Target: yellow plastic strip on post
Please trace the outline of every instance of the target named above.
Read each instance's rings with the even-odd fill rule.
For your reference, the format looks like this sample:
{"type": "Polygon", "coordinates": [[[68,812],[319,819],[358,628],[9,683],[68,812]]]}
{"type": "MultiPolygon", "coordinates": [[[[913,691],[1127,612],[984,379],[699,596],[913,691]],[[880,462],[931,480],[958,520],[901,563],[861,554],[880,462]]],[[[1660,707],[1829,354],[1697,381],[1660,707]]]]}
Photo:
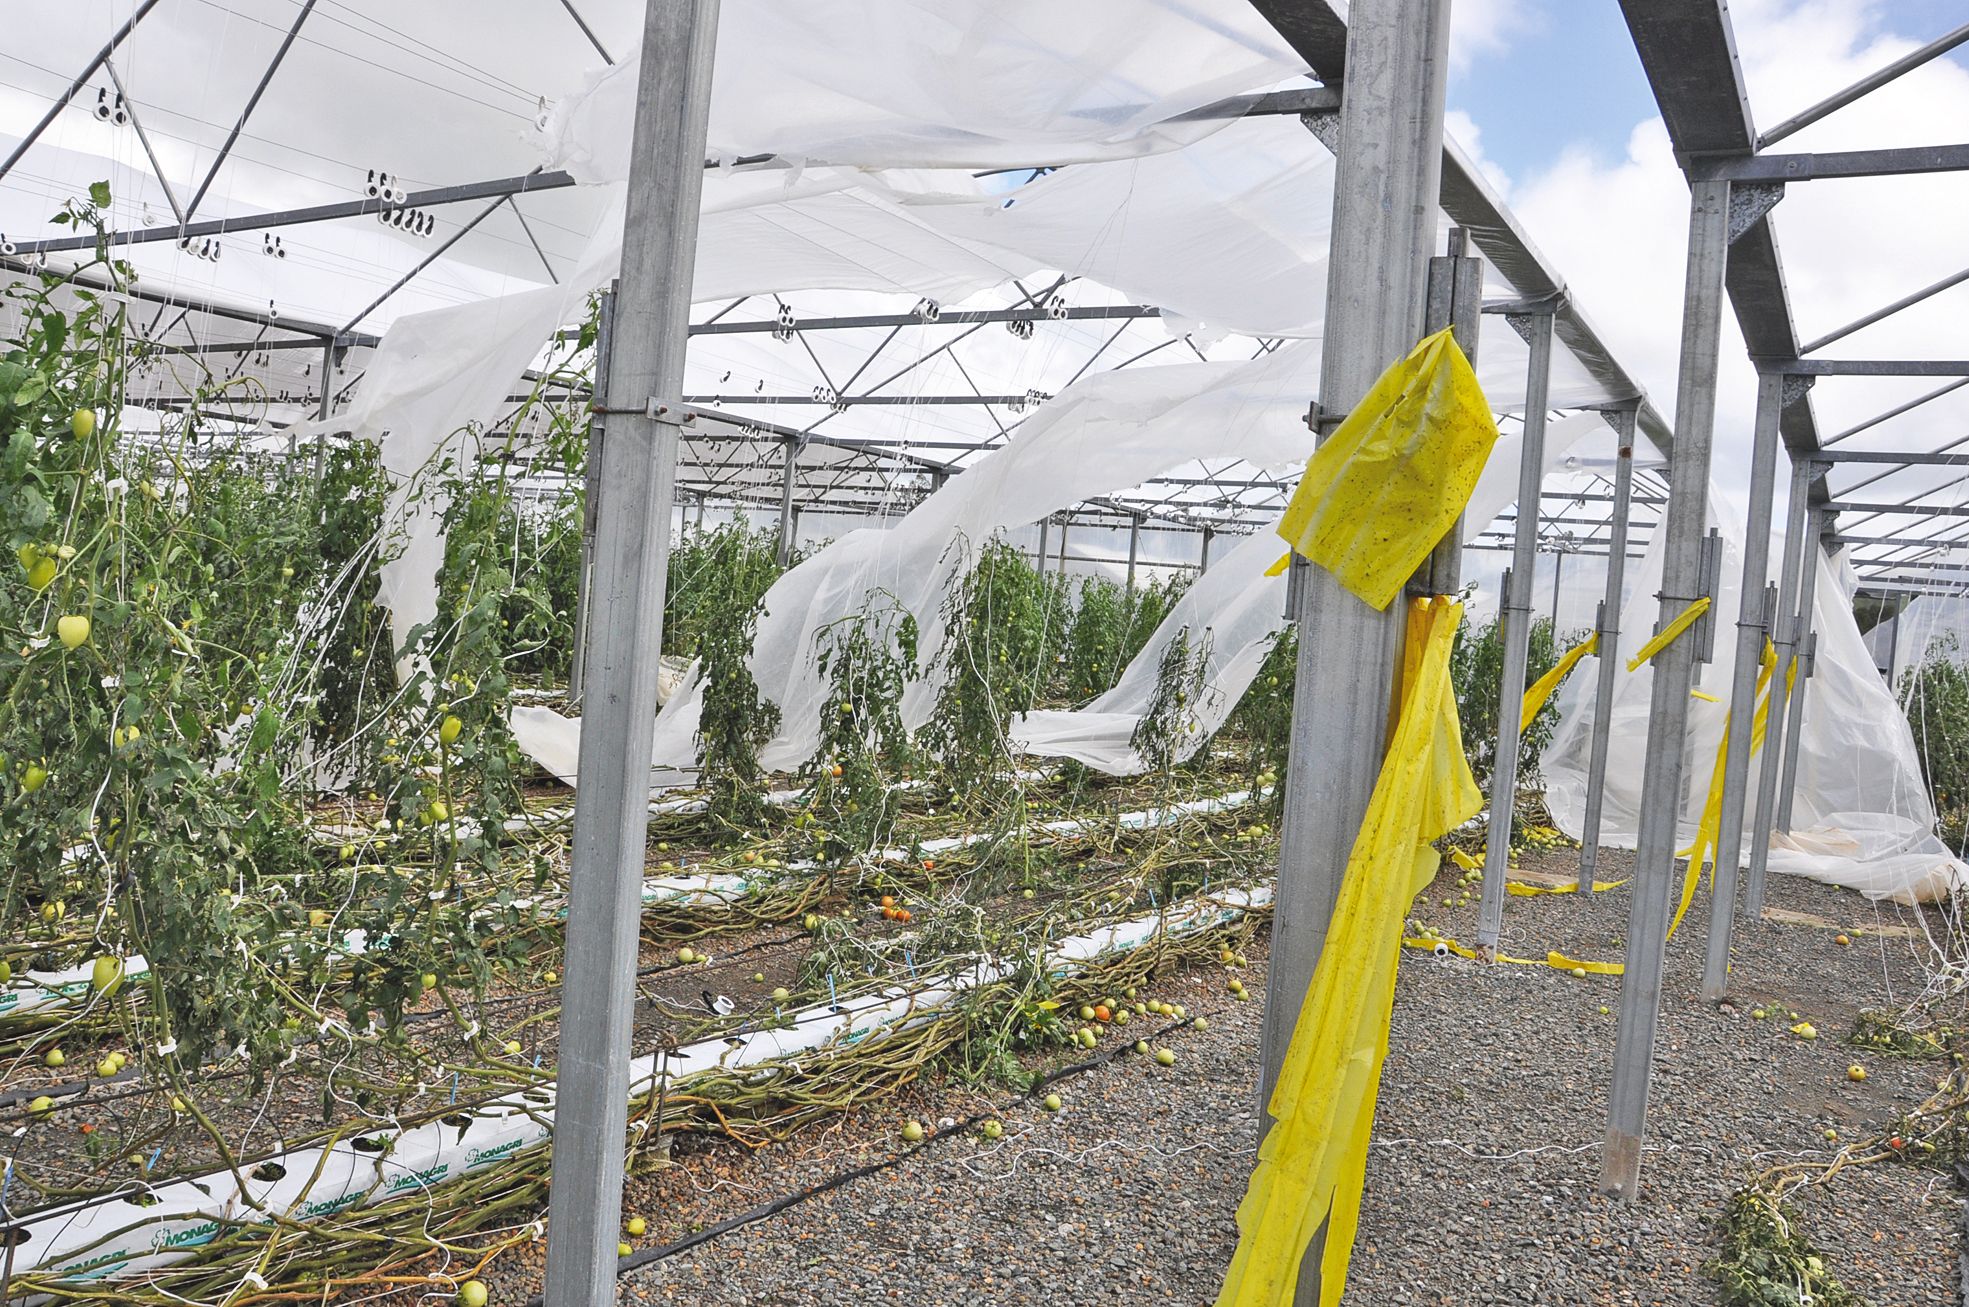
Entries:
{"type": "Polygon", "coordinates": [[[1424,338],[1406,358],[1388,369],[1313,456],[1276,530],[1294,550],[1329,570],[1351,592],[1375,608],[1384,610],[1462,513],[1498,434],[1490,408],[1467,359],[1447,329],[1424,338]]]}
{"type": "MultiPolygon", "coordinates": [[[[1558,951],[1551,951],[1543,958],[1524,958],[1498,953],[1493,960],[1500,963],[1544,967],[1568,972],[1577,971],[1606,975],[1624,975],[1623,963],[1577,959],[1558,951]]],[[[1421,937],[1403,937],[1403,947],[1433,952],[1439,944],[1448,951],[1466,959],[1477,960],[1481,957],[1476,950],[1450,937],[1429,935],[1421,937]]]]}
{"type": "Polygon", "coordinates": [[[1597,651],[1598,634],[1594,634],[1567,651],[1552,668],[1524,691],[1521,712],[1521,733],[1529,728],[1552,694],[1565,678],[1584,657],[1597,651]]]}
{"type": "Polygon", "coordinates": [[[1270,578],[1282,575],[1289,569],[1292,551],[1288,550],[1272,565],[1264,573],[1265,577],[1270,578]]]}
{"type": "Polygon", "coordinates": [[[1642,665],[1650,661],[1701,617],[1711,607],[1711,597],[1703,596],[1692,603],[1666,627],[1644,644],[1627,664],[1627,669],[1630,673],[1638,671],[1642,665]]]}
{"type": "Polygon", "coordinates": [[[1570,971],[1577,970],[1595,974],[1608,975],[1624,975],[1624,964],[1617,962],[1607,962],[1573,958],[1557,951],[1549,952],[1545,964],[1555,969],[1570,971]]]}
{"type": "MultiPolygon", "coordinates": [[[[1671,939],[1690,906],[1705,863],[1713,861],[1720,831],[1722,797],[1730,735],[1727,721],[1716,752],[1708,789],[1694,844],[1677,854],[1687,859],[1680,899],[1667,935],[1671,939]]],[[[1754,708],[1751,735],[1751,758],[1755,756],[1764,743],[1769,705],[1769,684],[1776,662],[1775,650],[1767,639],[1753,695],[1754,708]]]]}
{"type": "Polygon", "coordinates": [[[1466,763],[1448,670],[1450,647],[1462,613],[1459,604],[1440,598],[1415,603],[1407,624],[1414,674],[1405,678],[1394,736],[1349,858],[1322,952],[1295,1026],[1268,1109],[1276,1121],[1266,1136],[1238,1214],[1239,1242],[1216,1302],[1218,1307],[1278,1307],[1294,1300],[1302,1260],[1317,1230],[1327,1228],[1320,1272],[1320,1302],[1340,1303],[1356,1228],[1380,1070],[1386,1054],[1403,923],[1414,897],[1435,875],[1439,857],[1429,843],[1480,811],[1482,799],[1466,763]]]}
{"type": "MultiPolygon", "coordinates": [[[[1568,883],[1552,886],[1544,886],[1515,881],[1507,881],[1505,887],[1507,894],[1522,897],[1569,894],[1576,893],[1578,889],[1577,883],[1568,883]]],[[[1620,887],[1628,882],[1624,879],[1616,882],[1593,881],[1593,892],[1602,892],[1620,887]]]]}

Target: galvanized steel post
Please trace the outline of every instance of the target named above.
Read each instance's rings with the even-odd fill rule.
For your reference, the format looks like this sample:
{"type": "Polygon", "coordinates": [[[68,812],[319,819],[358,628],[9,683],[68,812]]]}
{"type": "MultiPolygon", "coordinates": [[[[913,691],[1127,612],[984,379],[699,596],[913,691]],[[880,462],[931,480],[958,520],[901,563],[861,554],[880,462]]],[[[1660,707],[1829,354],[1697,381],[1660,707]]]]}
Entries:
{"type": "Polygon", "coordinates": [[[1503,646],[1495,751],[1493,755],[1486,853],[1475,945],[1480,954],[1493,954],[1500,936],[1517,782],[1519,744],[1530,630],[1553,334],[1553,317],[1550,311],[1525,315],[1511,315],[1509,322],[1528,341],[1530,351],[1521,447],[1513,555],[1500,605],[1503,646]]]}
{"type": "Polygon", "coordinates": [[[1620,609],[1622,601],[1633,482],[1632,446],[1639,410],[1629,406],[1610,415],[1616,432],[1617,450],[1606,584],[1596,623],[1598,676],[1589,750],[1589,767],[1583,826],[1578,892],[1592,893],[1595,883],[1603,817],[1612,707],[1619,676],[1620,609]]]}
{"type": "Polygon", "coordinates": [[[1753,433],[1748,506],[1734,658],[1728,704],[1728,731],[1702,989],[1705,999],[1720,999],[1727,988],[1746,795],[1753,738],[1756,680],[1771,617],[1767,609],[1768,553],[1784,387],[1782,375],[1760,375],[1753,433]]]}
{"type": "Polygon", "coordinates": [[[1798,670],[1792,686],[1783,754],[1783,769],[1778,788],[1775,831],[1788,834],[1792,829],[1807,687],[1815,669],[1817,635],[1814,628],[1818,573],[1826,513],[1816,508],[1809,515],[1802,554],[1795,622],[1795,660],[1798,670]]]}
{"type": "Polygon", "coordinates": [[[1790,673],[1798,637],[1796,614],[1799,579],[1804,570],[1809,487],[1817,468],[1809,459],[1793,461],[1779,584],[1774,609],[1777,662],[1770,688],[1764,751],[1766,762],[1759,770],[1756,800],[1751,827],[1751,851],[1746,879],[1744,915],[1751,922],[1761,921],[1764,905],[1769,844],[1775,821],[1777,787],[1782,758],[1791,733],[1789,725],[1790,673]]]}
{"type": "MultiPolygon", "coordinates": [[[[587,458],[585,463],[581,534],[568,695],[570,706],[579,709],[583,696],[591,619],[593,571],[597,522],[602,489],[603,450],[605,445],[606,419],[597,413],[589,422],[587,458]]],[[[614,282],[599,295],[594,375],[590,390],[593,407],[605,407],[608,390],[608,359],[613,336],[613,311],[617,290],[614,282]]]]}
{"type": "Polygon", "coordinates": [[[588,696],[579,751],[580,780],[573,827],[549,1233],[543,1298],[552,1307],[601,1307],[615,1298],[642,874],[645,866],[648,788],[677,450],[684,415],[681,398],[719,0],[648,0],[634,125],[621,285],[616,304],[603,455],[608,493],[600,508],[593,593],[599,620],[589,649],[588,696]]]}
{"type": "MultiPolygon", "coordinates": [[[[1364,396],[1380,373],[1414,347],[1423,322],[1425,265],[1435,243],[1442,160],[1442,119],[1447,61],[1449,0],[1355,0],[1348,11],[1347,76],[1339,127],[1333,223],[1336,257],[1330,260],[1318,422],[1322,438],[1364,396]]],[[[1344,590],[1326,570],[1308,566],[1294,606],[1300,641],[1262,1052],[1260,1130],[1269,1126],[1268,1104],[1325,940],[1330,915],[1384,756],[1395,670],[1405,618],[1399,604],[1379,613],[1344,590]]],[[[1314,1239],[1298,1281],[1296,1303],[1318,1303],[1321,1240],[1314,1239]]]]}
{"type": "MultiPolygon", "coordinates": [[[[1637,1194],[1673,883],[1688,706],[1697,653],[1695,640],[1685,637],[1672,642],[1653,659],[1650,720],[1606,1135],[1602,1155],[1601,1189],[1631,1201],[1637,1194]]],[[[1729,226],[1729,183],[1698,180],[1691,183],[1691,212],[1670,492],[1664,522],[1664,563],[1657,630],[1663,628],[1699,597],[1702,590],[1703,556],[1729,226]]]]}
{"type": "Polygon", "coordinates": [[[784,440],[784,448],[777,550],[777,564],[783,570],[791,564],[794,546],[795,521],[794,514],[794,495],[797,464],[797,441],[790,436],[784,440]]]}

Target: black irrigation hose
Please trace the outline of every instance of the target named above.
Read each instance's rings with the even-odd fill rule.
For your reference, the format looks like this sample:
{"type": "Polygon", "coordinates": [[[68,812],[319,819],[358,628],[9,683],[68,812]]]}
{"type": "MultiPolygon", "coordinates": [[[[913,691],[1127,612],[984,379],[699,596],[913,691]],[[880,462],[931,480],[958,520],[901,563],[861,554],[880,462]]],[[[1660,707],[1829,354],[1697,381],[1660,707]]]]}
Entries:
{"type": "MultiPolygon", "coordinates": [[[[761,1221],[828,1191],[894,1167],[918,1155],[930,1144],[965,1132],[1002,1113],[986,1110],[927,1135],[923,1142],[893,1156],[841,1172],[804,1189],[785,1194],[667,1244],[647,1249],[617,1260],[617,1276],[689,1250],[739,1228],[761,1221]]],[[[1106,1066],[1132,1050],[1133,1041],[1127,1041],[1093,1058],[1060,1068],[1036,1079],[1014,1102],[1032,1099],[1048,1086],[1106,1066]]],[[[1194,1025],[1195,1018],[1186,1018],[1149,1033],[1147,1038],[1159,1038],[1174,1030],[1194,1025]]],[[[544,1294],[536,1294],[527,1301],[526,1307],[545,1307],[544,1294]]]]}

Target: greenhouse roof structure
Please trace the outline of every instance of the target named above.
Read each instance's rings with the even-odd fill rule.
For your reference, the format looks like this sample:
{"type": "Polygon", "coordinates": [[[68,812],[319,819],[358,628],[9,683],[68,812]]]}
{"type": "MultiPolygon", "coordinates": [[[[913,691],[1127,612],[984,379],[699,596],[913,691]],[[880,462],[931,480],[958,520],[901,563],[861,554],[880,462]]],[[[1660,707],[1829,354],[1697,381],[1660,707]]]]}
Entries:
{"type": "MultiPolygon", "coordinates": [[[[65,201],[109,176],[113,249],[141,270],[142,326],[161,349],[146,378],[154,407],[181,410],[193,390],[232,383],[200,413],[280,451],[282,427],[347,403],[381,335],[399,315],[556,281],[571,272],[598,214],[593,195],[521,138],[588,69],[634,49],[635,4],[501,5],[470,33],[442,11],[321,0],[243,16],[196,0],[156,0],[92,20],[29,18],[36,58],[16,61],[17,83],[41,102],[40,119],[1,163],[0,247],[15,270],[71,259],[89,241],[47,221],[65,201]],[[173,51],[224,51],[201,79],[163,74],[173,51]],[[317,111],[330,87],[339,110],[317,111]]],[[[1231,336],[1204,315],[1100,282],[1099,268],[1048,268],[1042,248],[955,304],[873,290],[865,267],[828,289],[824,271],[699,305],[688,396],[700,419],[678,477],[684,504],[735,503],[807,519],[822,534],[903,511],[1001,441],[1044,399],[1088,373],[1189,359],[1257,356],[1288,337],[1251,331],[1231,336]]],[[[1235,36],[1279,89],[1243,91],[1182,108],[1183,121],[1214,129],[1219,184],[1232,196],[1263,168],[1289,157],[1316,195],[1337,98],[1315,79],[1338,74],[1337,49],[1286,22],[1293,48],[1279,46],[1265,14],[1239,20],[1235,36]]],[[[1552,310],[1558,340],[1605,404],[1638,403],[1638,431],[1665,452],[1668,427],[1475,165],[1448,150],[1442,208],[1488,261],[1491,313],[1552,310]]],[[[1287,488],[1274,473],[1228,459],[1204,462],[1064,513],[1062,521],[1177,534],[1158,553],[1195,561],[1197,532],[1243,534],[1272,520],[1287,488]]],[[[719,96],[756,101],[758,119],[799,108],[814,79],[785,73],[800,44],[840,39],[811,27],[754,30],[764,6],[731,4],[725,41],[752,45],[755,58],[722,63],[719,96]]],[[[1073,178],[1069,160],[1035,156],[969,181],[981,208],[1026,203],[1038,214],[1104,202],[1103,178],[1134,164],[1085,164],[1073,178]]],[[[757,152],[717,159],[721,178],[749,172],[776,186],[806,160],[757,152]]],[[[958,228],[936,233],[926,249],[960,266],[978,257],[958,228]]],[[[1308,304],[1320,295],[1317,252],[1309,248],[1279,266],[1305,269],[1308,304]]],[[[785,228],[830,221],[818,205],[767,217],[785,228]]]]}

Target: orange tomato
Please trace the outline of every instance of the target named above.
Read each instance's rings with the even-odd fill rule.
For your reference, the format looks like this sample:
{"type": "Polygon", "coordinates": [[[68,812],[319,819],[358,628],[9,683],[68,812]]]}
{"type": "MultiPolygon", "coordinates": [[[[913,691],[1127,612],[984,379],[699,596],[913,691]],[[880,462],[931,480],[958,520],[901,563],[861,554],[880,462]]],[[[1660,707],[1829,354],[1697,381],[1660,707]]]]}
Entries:
{"type": "Polygon", "coordinates": [[[1106,1022],[1110,1021],[1112,1015],[1109,1008],[1103,1004],[1094,1005],[1094,1015],[1096,1020],[1102,1022],[1106,1022]]]}
{"type": "Polygon", "coordinates": [[[893,896],[889,895],[882,895],[880,902],[882,907],[887,908],[891,908],[895,906],[895,900],[893,896]]]}

